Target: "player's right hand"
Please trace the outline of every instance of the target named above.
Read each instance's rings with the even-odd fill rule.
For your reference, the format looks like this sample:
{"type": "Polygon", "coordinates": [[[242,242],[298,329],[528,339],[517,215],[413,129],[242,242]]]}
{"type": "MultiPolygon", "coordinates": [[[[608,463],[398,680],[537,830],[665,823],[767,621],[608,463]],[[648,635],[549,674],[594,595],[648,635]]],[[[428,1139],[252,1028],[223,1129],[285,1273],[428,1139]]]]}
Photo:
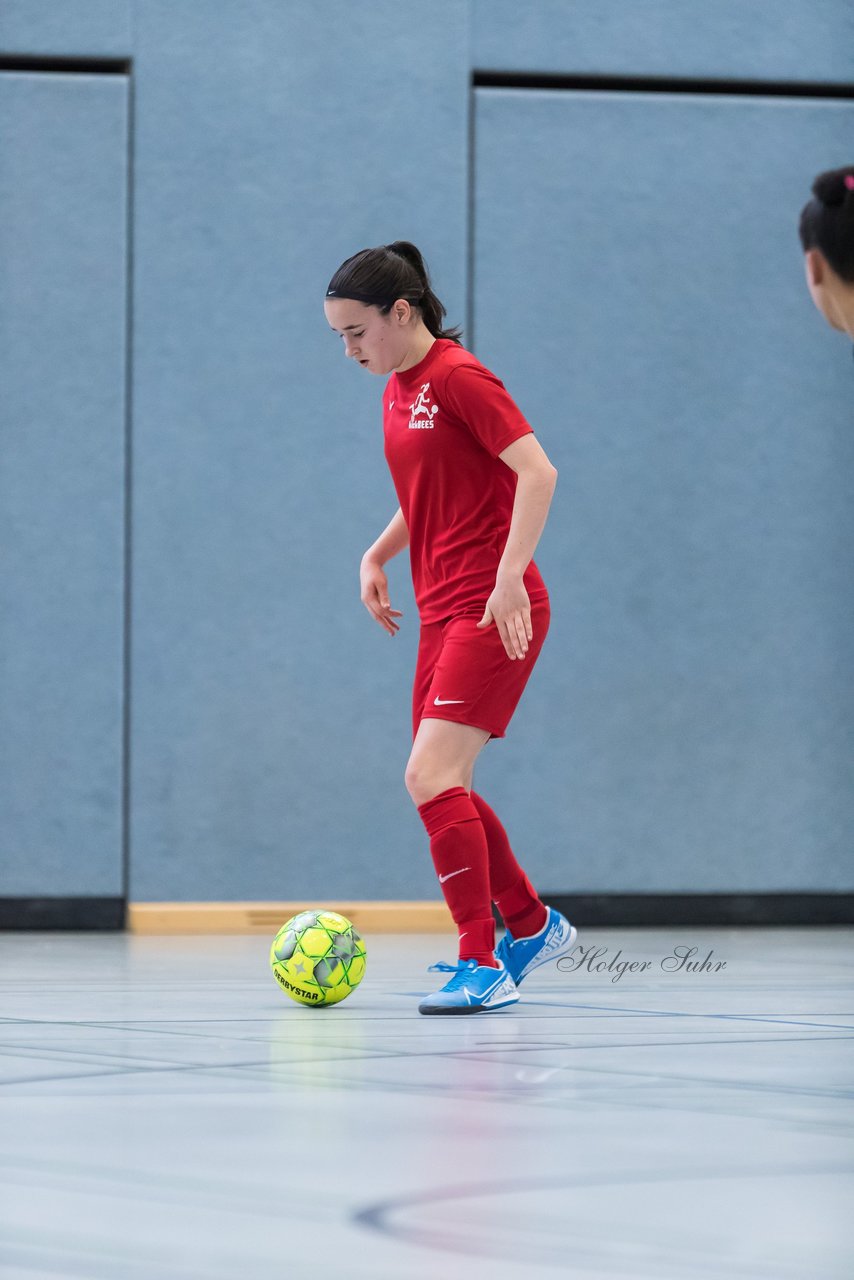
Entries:
{"type": "Polygon", "coordinates": [[[366,608],[381,626],[393,637],[399,629],[399,624],[393,619],[403,617],[402,612],[390,608],[387,577],[382,567],[375,563],[363,561],[360,569],[361,599],[366,608]]]}

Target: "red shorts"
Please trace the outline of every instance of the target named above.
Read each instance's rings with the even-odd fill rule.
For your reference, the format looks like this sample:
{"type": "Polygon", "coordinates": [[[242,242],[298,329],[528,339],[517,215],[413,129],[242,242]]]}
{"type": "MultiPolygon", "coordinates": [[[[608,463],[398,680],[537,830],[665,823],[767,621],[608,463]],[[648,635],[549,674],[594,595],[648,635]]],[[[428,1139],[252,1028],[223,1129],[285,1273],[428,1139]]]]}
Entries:
{"type": "Polygon", "coordinates": [[[481,630],[476,629],[483,612],[458,615],[439,623],[422,624],[413,690],[413,739],[423,718],[448,720],[487,730],[492,737],[503,738],[547,635],[550,618],[550,604],[547,597],[531,603],[532,638],[524,659],[509,659],[495,623],[481,630]]]}

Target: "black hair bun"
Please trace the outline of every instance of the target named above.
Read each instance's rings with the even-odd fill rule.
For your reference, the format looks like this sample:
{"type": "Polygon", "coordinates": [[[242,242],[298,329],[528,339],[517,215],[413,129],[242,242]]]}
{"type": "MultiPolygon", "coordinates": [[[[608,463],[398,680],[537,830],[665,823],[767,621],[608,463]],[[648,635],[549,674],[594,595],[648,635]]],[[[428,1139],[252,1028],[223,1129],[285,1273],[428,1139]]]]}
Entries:
{"type": "Polygon", "coordinates": [[[813,193],[820,202],[827,207],[841,206],[846,197],[852,194],[851,190],[846,184],[846,177],[854,179],[854,166],[847,167],[822,173],[815,180],[812,187],[813,193]]]}
{"type": "Polygon", "coordinates": [[[407,241],[396,241],[387,245],[387,249],[408,261],[418,274],[421,279],[426,283],[427,279],[426,267],[421,254],[417,247],[412,243],[407,241]]]}

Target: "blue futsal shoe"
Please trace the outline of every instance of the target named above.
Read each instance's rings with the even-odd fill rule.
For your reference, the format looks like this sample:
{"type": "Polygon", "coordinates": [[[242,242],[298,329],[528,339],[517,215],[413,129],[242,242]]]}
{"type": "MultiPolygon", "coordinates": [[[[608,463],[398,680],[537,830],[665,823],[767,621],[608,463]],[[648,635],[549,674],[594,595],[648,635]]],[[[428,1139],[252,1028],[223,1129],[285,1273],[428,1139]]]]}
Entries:
{"type": "Polygon", "coordinates": [[[506,969],[517,987],[531,971],[542,965],[560,958],[572,950],[578,932],[564,916],[552,908],[547,908],[547,921],[538,933],[528,938],[514,939],[508,929],[495,950],[495,957],[506,969]]]}
{"type": "Polygon", "coordinates": [[[423,1014],[455,1015],[494,1011],[516,1002],[519,998],[514,982],[504,967],[480,966],[473,959],[453,965],[442,961],[430,966],[430,970],[452,973],[452,977],[442,989],[426,997],[419,1005],[419,1012],[423,1014]]]}

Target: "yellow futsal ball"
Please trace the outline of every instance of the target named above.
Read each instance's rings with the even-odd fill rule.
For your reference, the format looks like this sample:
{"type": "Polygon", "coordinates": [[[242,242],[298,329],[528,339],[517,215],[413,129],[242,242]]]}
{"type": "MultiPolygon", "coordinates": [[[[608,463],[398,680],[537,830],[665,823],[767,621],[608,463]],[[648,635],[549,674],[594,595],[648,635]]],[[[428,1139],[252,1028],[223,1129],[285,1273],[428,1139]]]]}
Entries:
{"type": "Polygon", "coordinates": [[[289,919],[279,930],[271,945],[270,962],[274,976],[283,991],[297,1002],[314,1007],[335,1004],[345,999],[361,982],[366,968],[366,949],[362,939],[349,920],[336,912],[318,909],[304,911],[289,919]]]}

